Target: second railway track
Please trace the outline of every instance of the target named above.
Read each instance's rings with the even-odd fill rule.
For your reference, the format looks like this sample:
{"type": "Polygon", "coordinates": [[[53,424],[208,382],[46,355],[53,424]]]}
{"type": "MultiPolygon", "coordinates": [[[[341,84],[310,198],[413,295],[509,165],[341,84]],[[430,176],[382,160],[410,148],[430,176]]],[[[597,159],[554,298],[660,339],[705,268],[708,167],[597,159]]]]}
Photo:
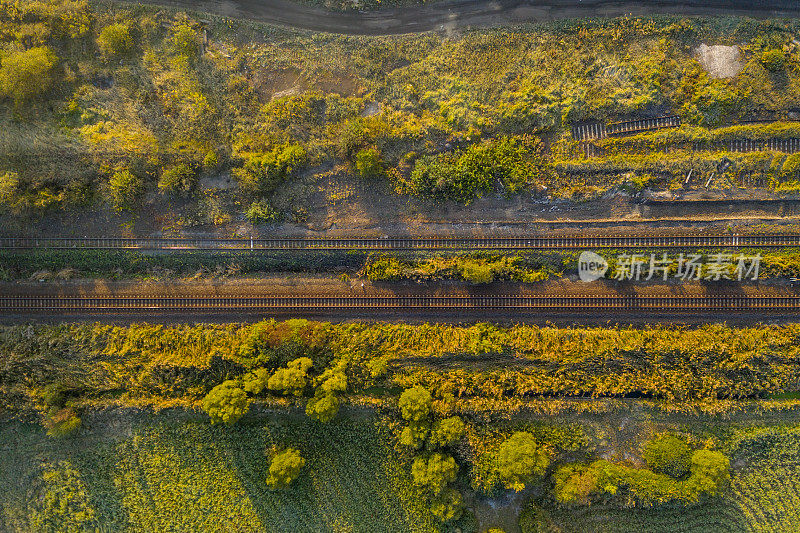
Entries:
{"type": "Polygon", "coordinates": [[[311,295],[234,297],[217,296],[207,297],[162,296],[152,297],[111,297],[35,295],[31,296],[0,296],[0,315],[57,314],[86,315],[101,314],[129,314],[141,316],[150,313],[245,313],[328,312],[357,311],[361,314],[377,314],[397,312],[458,311],[476,312],[508,310],[518,312],[546,311],[552,313],[595,313],[599,311],[644,313],[649,314],[678,313],[726,312],[800,314],[800,295],[787,294],[781,295],[712,295],[680,296],[643,294],[634,296],[620,295],[521,296],[517,295],[420,296],[315,296],[311,295]]]}
{"type": "Polygon", "coordinates": [[[261,239],[169,238],[64,237],[35,238],[31,237],[0,237],[0,250],[56,249],[156,250],[187,251],[195,250],[220,251],[385,250],[537,250],[624,248],[664,248],[709,247],[741,248],[754,247],[800,247],[800,235],[769,234],[765,235],[696,235],[684,234],[680,235],[658,236],[651,235],[641,236],[493,237],[479,238],[370,237],[356,238],[283,238],[261,239]]]}

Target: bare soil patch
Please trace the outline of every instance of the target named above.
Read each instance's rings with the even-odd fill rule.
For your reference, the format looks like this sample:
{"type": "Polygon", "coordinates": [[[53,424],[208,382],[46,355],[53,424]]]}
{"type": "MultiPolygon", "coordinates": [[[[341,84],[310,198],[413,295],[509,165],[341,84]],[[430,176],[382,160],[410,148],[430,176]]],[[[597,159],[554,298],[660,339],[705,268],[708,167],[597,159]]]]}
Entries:
{"type": "Polygon", "coordinates": [[[739,46],[711,45],[701,44],[695,51],[698,61],[701,65],[709,74],[713,78],[722,79],[735,77],[743,70],[745,62],[739,46]]]}

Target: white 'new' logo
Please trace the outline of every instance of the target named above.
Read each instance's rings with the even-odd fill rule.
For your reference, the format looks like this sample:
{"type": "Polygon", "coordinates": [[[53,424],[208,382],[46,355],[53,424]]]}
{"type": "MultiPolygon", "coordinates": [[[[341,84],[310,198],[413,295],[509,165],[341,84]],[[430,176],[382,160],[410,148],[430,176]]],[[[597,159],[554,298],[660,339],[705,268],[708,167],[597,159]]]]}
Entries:
{"type": "Polygon", "coordinates": [[[608,263],[604,258],[593,252],[585,251],[580,254],[578,265],[578,270],[581,281],[586,282],[591,282],[603,277],[608,269],[608,263]]]}

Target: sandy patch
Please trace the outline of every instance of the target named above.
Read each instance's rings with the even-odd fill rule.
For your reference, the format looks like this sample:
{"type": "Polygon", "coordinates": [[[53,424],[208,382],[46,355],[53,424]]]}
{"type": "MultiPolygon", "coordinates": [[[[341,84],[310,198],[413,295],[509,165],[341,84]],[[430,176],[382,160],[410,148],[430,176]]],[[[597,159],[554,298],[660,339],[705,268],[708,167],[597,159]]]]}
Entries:
{"type": "Polygon", "coordinates": [[[698,61],[701,65],[709,74],[713,78],[731,78],[737,76],[744,68],[744,59],[738,46],[729,46],[717,45],[709,46],[705,44],[701,44],[695,51],[695,55],[698,61]]]}

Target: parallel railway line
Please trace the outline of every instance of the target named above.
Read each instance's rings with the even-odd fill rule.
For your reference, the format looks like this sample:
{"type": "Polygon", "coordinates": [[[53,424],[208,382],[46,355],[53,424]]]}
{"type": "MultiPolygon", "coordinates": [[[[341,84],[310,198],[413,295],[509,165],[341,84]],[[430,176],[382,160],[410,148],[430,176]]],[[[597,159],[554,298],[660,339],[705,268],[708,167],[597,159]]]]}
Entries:
{"type": "Polygon", "coordinates": [[[483,238],[419,237],[306,238],[279,238],[227,239],[205,238],[128,238],[106,237],[54,237],[44,238],[22,237],[0,237],[0,250],[49,249],[109,249],[132,250],[226,250],[259,251],[302,250],[516,250],[534,249],[549,250],[569,249],[721,247],[730,248],[765,247],[800,247],[800,235],[736,235],[732,234],[702,235],[683,234],[664,236],[647,235],[641,236],[489,237],[483,238]]]}
{"type": "Polygon", "coordinates": [[[208,297],[175,297],[169,296],[147,297],[107,297],[32,295],[0,297],[0,314],[139,314],[164,312],[197,313],[261,313],[358,311],[362,313],[375,314],[398,311],[452,311],[546,311],[552,313],[574,313],[603,311],[644,313],[651,314],[705,312],[745,312],[800,314],[800,295],[752,295],[634,295],[554,295],[485,295],[439,296],[435,295],[329,296],[300,295],[296,296],[208,297]]]}

